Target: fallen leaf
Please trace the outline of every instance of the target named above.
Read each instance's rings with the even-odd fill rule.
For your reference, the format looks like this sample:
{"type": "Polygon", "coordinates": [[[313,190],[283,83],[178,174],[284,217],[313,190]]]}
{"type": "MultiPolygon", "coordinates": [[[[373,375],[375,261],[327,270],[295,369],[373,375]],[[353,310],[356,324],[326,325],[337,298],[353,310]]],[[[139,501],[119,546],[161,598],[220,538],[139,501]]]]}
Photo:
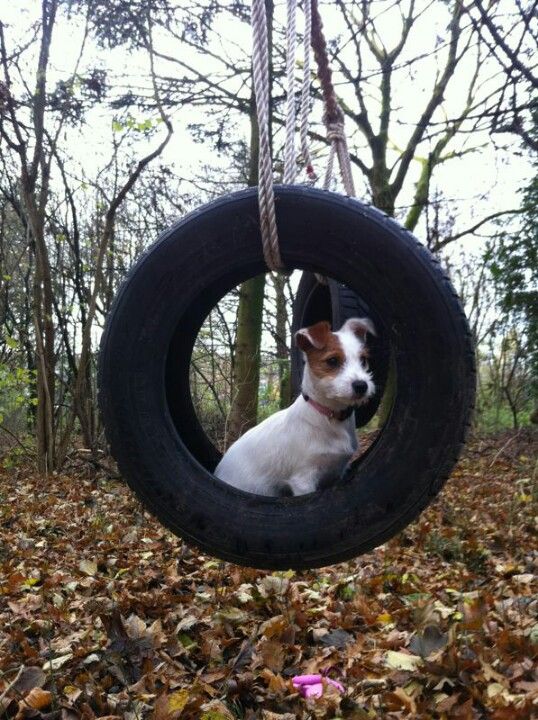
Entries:
{"type": "Polygon", "coordinates": [[[254,599],[252,593],[253,588],[251,584],[243,583],[234,593],[237,598],[239,602],[244,603],[250,602],[254,599]]]}
{"type": "Polygon", "coordinates": [[[285,657],[284,649],[281,643],[271,640],[266,640],[260,644],[259,649],[260,654],[266,667],[275,672],[279,672],[283,669],[285,657]]]}
{"type": "Polygon", "coordinates": [[[168,710],[170,713],[177,712],[181,712],[185,707],[189,700],[189,691],[186,689],[182,689],[175,692],[168,696],[168,710]]]}
{"type": "Polygon", "coordinates": [[[231,608],[223,609],[216,612],[214,616],[216,620],[224,621],[228,622],[232,624],[237,624],[245,622],[248,620],[248,614],[238,608],[232,607],[231,608]]]}
{"type": "Polygon", "coordinates": [[[99,655],[95,653],[91,653],[91,654],[85,657],[83,661],[83,665],[88,665],[100,661],[100,657],[99,655]]]}
{"type": "Polygon", "coordinates": [[[259,630],[259,634],[261,634],[268,638],[271,638],[275,636],[280,635],[283,631],[288,625],[287,619],[282,615],[276,615],[262,623],[259,630]]]}
{"type": "Polygon", "coordinates": [[[418,656],[396,651],[388,650],[385,656],[385,665],[391,668],[411,671],[415,670],[422,665],[422,658],[418,656]]]}
{"type": "Polygon", "coordinates": [[[473,720],[474,715],[473,710],[473,702],[470,697],[466,702],[459,706],[453,706],[452,713],[451,717],[456,718],[459,720],[473,720]]]}
{"type": "Polygon", "coordinates": [[[45,684],[47,676],[40,667],[32,666],[30,667],[22,667],[14,681],[10,684],[6,690],[6,693],[11,691],[19,695],[24,695],[34,688],[37,687],[41,687],[45,684]]]}
{"type": "Polygon", "coordinates": [[[82,690],[72,685],[65,685],[63,689],[63,694],[67,697],[70,702],[74,703],[80,696],[82,694],[82,690]]]}
{"type": "Polygon", "coordinates": [[[123,621],[124,628],[131,639],[139,639],[146,636],[147,630],[145,622],[135,614],[131,614],[127,619],[123,621]]]}
{"type": "Polygon", "coordinates": [[[500,683],[490,683],[487,687],[486,691],[488,698],[492,698],[498,695],[503,692],[504,688],[500,683]]]}
{"type": "Polygon", "coordinates": [[[213,700],[203,706],[203,713],[200,717],[200,720],[234,720],[234,716],[226,706],[224,703],[218,700],[213,700]]]}
{"type": "Polygon", "coordinates": [[[484,677],[486,681],[494,680],[501,683],[505,681],[504,676],[493,669],[488,663],[481,659],[481,665],[484,673],[484,677]]]}
{"type": "Polygon", "coordinates": [[[386,699],[393,702],[397,707],[402,707],[414,715],[416,715],[416,704],[413,698],[408,695],[402,687],[397,687],[390,693],[388,695],[386,699]]]}
{"type": "Polygon", "coordinates": [[[98,568],[96,561],[84,559],[79,562],[79,569],[85,574],[89,576],[93,576],[97,574],[98,568]]]}
{"type": "Polygon", "coordinates": [[[51,659],[44,663],[43,668],[44,671],[47,672],[53,671],[59,669],[73,658],[73,653],[70,652],[61,656],[51,659]]]}
{"type": "Polygon", "coordinates": [[[231,671],[236,672],[244,668],[250,663],[252,656],[254,648],[253,644],[248,640],[244,640],[238,653],[230,667],[231,667],[231,671]]]}
{"type": "Polygon", "coordinates": [[[152,720],[170,720],[170,713],[168,705],[168,698],[166,694],[162,694],[157,698],[155,702],[153,711],[152,720]]]}
{"type": "Polygon", "coordinates": [[[260,675],[264,678],[267,683],[268,689],[271,692],[276,694],[285,692],[288,688],[288,683],[281,675],[273,673],[272,671],[267,668],[263,668],[260,675]]]}
{"type": "Polygon", "coordinates": [[[80,720],[80,715],[76,712],[73,710],[69,708],[62,708],[61,713],[61,720],[80,720]]]}
{"type": "Polygon", "coordinates": [[[515,683],[515,688],[529,694],[538,696],[538,681],[519,681],[515,683]]]}
{"type": "Polygon", "coordinates": [[[380,624],[385,625],[393,622],[393,619],[390,613],[384,612],[383,612],[376,617],[376,622],[380,624]]]}
{"type": "Polygon", "coordinates": [[[445,647],[448,641],[448,634],[442,632],[437,625],[428,625],[422,630],[414,635],[409,643],[409,649],[414,653],[424,658],[445,647]]]}
{"type": "Polygon", "coordinates": [[[436,708],[439,713],[444,713],[449,712],[454,705],[459,701],[459,694],[455,693],[456,694],[445,696],[436,704],[436,708]]]}
{"type": "Polygon", "coordinates": [[[536,575],[533,573],[524,573],[522,574],[513,575],[512,578],[514,581],[523,584],[530,584],[536,579],[536,575]]]}
{"type": "Polygon", "coordinates": [[[273,596],[281,597],[285,595],[289,587],[289,579],[287,578],[275,575],[269,575],[262,578],[262,580],[256,585],[262,597],[266,598],[273,596]]]}
{"type": "Polygon", "coordinates": [[[354,639],[352,635],[344,630],[338,629],[323,635],[320,639],[320,643],[328,647],[334,647],[338,649],[342,649],[354,639]]]}
{"type": "Polygon", "coordinates": [[[33,688],[24,699],[20,701],[21,710],[23,710],[25,705],[37,710],[41,710],[49,706],[52,701],[52,693],[39,688],[33,688]]]}

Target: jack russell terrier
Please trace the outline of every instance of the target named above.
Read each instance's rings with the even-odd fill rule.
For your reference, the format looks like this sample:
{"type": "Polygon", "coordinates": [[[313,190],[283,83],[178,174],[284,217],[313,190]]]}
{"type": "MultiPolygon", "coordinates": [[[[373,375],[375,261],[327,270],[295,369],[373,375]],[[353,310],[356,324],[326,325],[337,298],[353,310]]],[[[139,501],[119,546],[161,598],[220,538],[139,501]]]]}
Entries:
{"type": "Polygon", "coordinates": [[[291,406],[274,414],[239,438],[227,451],[215,470],[215,475],[227,483],[247,492],[268,496],[299,495],[314,492],[323,484],[336,481],[341,477],[358,445],[355,430],[354,407],[367,402],[375,392],[375,387],[368,365],[367,334],[376,335],[374,325],[369,318],[353,318],[346,321],[338,332],[332,332],[329,322],[323,321],[297,331],[295,341],[306,357],[301,393],[291,406]]]}

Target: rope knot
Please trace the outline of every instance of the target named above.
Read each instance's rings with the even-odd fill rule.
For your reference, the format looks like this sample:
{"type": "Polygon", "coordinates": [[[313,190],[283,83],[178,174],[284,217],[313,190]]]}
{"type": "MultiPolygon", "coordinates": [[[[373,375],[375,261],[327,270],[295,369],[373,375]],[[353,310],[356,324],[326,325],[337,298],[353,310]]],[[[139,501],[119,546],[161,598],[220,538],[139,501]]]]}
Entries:
{"type": "Polygon", "coordinates": [[[331,143],[338,142],[345,142],[346,140],[344,126],[343,122],[328,122],[326,128],[327,126],[327,138],[331,143]]]}

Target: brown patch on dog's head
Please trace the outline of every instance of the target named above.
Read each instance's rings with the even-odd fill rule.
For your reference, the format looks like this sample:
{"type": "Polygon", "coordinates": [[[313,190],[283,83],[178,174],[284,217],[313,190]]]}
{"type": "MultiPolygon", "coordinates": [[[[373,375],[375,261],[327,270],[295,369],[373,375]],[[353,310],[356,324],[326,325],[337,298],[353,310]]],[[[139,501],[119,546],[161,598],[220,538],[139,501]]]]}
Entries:
{"type": "Polygon", "coordinates": [[[316,376],[321,378],[338,374],[345,361],[345,355],[338,336],[331,332],[330,324],[326,321],[321,321],[310,327],[299,330],[295,336],[298,347],[305,352],[310,369],[316,376]]]}
{"type": "Polygon", "coordinates": [[[307,353],[314,349],[321,350],[327,342],[328,336],[332,334],[330,324],[328,321],[320,321],[314,325],[298,330],[295,335],[295,339],[298,346],[303,352],[307,353]]]}

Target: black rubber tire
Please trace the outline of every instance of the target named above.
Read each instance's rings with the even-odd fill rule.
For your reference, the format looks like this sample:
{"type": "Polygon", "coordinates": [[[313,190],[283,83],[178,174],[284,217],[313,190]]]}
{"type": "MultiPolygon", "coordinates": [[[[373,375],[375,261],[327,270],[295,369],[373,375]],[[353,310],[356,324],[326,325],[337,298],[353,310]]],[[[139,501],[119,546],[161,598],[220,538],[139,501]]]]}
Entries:
{"type": "MultiPolygon", "coordinates": [[[[376,317],[376,313],[359,296],[344,285],[330,278],[324,283],[320,283],[313,272],[302,272],[293,306],[292,321],[292,335],[298,330],[322,320],[328,320],[334,329],[339,329],[347,319],[354,317],[371,317],[376,328],[382,326],[380,318],[376,317]]],[[[384,336],[379,331],[377,336],[369,339],[368,343],[370,350],[370,367],[377,391],[368,402],[355,410],[355,423],[357,428],[364,426],[371,420],[377,411],[385,390],[390,361],[390,348],[384,336]]],[[[292,396],[296,397],[300,393],[304,362],[303,354],[294,342],[291,351],[291,382],[292,396]]]]}
{"type": "Polygon", "coordinates": [[[393,352],[397,373],[395,402],[380,435],[367,454],[352,466],[344,481],[321,492],[290,498],[271,498],[244,493],[220,481],[211,474],[219,455],[201,432],[193,409],[188,380],[189,363],[196,335],[208,312],[227,291],[246,279],[263,272],[256,188],[221,198],[188,215],[163,234],[136,263],[116,297],[103,335],[99,367],[100,405],[112,452],[126,481],[152,513],[173,532],[212,555],[248,566],[273,569],[318,567],[349,559],[382,543],[412,521],[441,489],[459,454],[470,419],[475,389],[474,351],[467,322],[455,292],[433,256],[413,236],[377,210],[340,195],[306,188],[284,186],[275,189],[281,253],[286,266],[325,274],[347,285],[376,311],[393,352]]]}

